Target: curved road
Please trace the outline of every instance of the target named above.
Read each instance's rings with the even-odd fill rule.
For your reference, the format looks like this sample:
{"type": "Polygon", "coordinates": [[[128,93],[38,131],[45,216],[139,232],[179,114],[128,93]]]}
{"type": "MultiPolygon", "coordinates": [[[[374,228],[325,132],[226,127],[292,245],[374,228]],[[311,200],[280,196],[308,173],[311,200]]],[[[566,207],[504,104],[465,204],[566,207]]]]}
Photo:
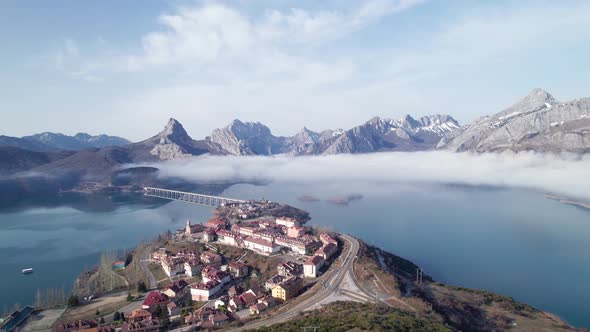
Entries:
{"type": "Polygon", "coordinates": [[[340,255],[345,259],[341,262],[341,266],[335,269],[331,270],[320,279],[324,286],[318,290],[310,297],[302,301],[297,303],[286,311],[276,314],[272,317],[251,322],[241,327],[228,330],[226,331],[240,331],[246,329],[254,329],[270,325],[287,321],[299,315],[299,313],[308,309],[332,295],[339,290],[340,285],[347,274],[348,273],[353,273],[352,269],[354,260],[358,254],[359,246],[359,242],[352,237],[342,234],[341,238],[348,242],[349,248],[345,255],[340,255]]]}
{"type": "Polygon", "coordinates": [[[150,262],[151,253],[154,249],[152,244],[148,244],[140,250],[137,256],[138,256],[140,260],[140,264],[145,276],[147,276],[148,280],[148,285],[146,285],[148,289],[157,289],[157,285],[158,285],[157,281],[148,266],[150,262]]]}
{"type": "MultiPolygon", "coordinates": [[[[296,303],[292,306],[284,308],[288,310],[276,314],[268,318],[253,321],[237,328],[231,328],[223,331],[241,331],[247,329],[255,329],[279,323],[285,322],[299,315],[299,313],[308,310],[332,295],[341,290],[340,287],[345,277],[350,273],[355,284],[357,284],[353,272],[353,263],[359,251],[359,242],[354,238],[344,233],[339,236],[348,243],[348,249],[345,254],[341,254],[340,258],[344,257],[339,266],[330,270],[317,280],[324,285],[316,291],[311,297],[296,303]]],[[[186,326],[171,331],[178,332],[191,331],[195,328],[191,326],[186,326]]],[[[373,294],[365,294],[364,295],[357,294],[357,296],[366,297],[367,301],[373,298],[373,294]]]]}

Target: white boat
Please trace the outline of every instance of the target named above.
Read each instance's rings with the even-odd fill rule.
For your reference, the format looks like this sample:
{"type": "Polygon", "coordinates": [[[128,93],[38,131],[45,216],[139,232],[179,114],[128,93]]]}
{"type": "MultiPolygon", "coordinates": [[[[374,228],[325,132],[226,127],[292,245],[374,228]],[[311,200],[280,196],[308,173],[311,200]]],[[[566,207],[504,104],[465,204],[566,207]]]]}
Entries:
{"type": "Polygon", "coordinates": [[[24,274],[29,274],[33,273],[34,269],[33,271],[33,268],[26,268],[22,270],[21,273],[24,274]]]}

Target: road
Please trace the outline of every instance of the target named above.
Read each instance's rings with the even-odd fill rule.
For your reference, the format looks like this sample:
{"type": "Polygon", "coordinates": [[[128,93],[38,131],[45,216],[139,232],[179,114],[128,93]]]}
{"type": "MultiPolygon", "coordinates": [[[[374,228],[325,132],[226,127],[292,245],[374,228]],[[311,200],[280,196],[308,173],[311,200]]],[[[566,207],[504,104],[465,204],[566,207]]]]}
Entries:
{"type": "Polygon", "coordinates": [[[148,277],[148,285],[146,285],[148,289],[156,289],[158,285],[157,281],[148,266],[150,263],[150,258],[151,254],[154,250],[153,245],[149,244],[141,248],[141,250],[137,255],[140,259],[140,263],[145,275],[148,277]]]}
{"type": "MultiPolygon", "coordinates": [[[[359,249],[359,242],[355,239],[347,235],[340,235],[349,245],[347,252],[343,255],[344,259],[338,268],[330,270],[318,280],[325,286],[316,291],[312,296],[302,301],[297,303],[286,311],[276,314],[269,318],[254,321],[241,327],[228,330],[226,331],[240,331],[246,329],[254,329],[270,325],[287,321],[299,315],[299,313],[305,311],[326,299],[337,292],[341,290],[340,286],[347,275],[352,275],[353,271],[353,264],[354,260],[357,256],[359,249]]],[[[372,297],[369,293],[368,298],[372,297]]]]}
{"type": "MultiPolygon", "coordinates": [[[[299,313],[314,307],[323,302],[330,297],[337,294],[345,294],[362,301],[371,301],[375,296],[357,287],[361,293],[346,290],[342,283],[345,279],[352,279],[354,284],[358,286],[353,271],[353,264],[358,254],[359,248],[359,242],[354,238],[348,235],[342,234],[341,238],[348,243],[346,253],[341,254],[340,258],[344,257],[337,268],[333,268],[317,279],[323,285],[313,295],[291,306],[287,304],[286,311],[277,313],[270,317],[250,322],[238,328],[233,328],[223,331],[241,331],[247,329],[255,329],[279,323],[285,322],[299,315],[299,313]]],[[[178,332],[192,331],[195,327],[185,326],[171,331],[178,332]]]]}

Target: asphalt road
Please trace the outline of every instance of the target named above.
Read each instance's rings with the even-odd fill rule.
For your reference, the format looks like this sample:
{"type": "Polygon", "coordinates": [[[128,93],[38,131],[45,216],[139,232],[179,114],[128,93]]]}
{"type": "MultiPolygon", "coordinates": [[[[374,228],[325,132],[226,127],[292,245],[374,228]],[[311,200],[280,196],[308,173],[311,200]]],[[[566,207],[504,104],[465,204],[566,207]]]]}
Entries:
{"type": "Polygon", "coordinates": [[[148,278],[148,285],[146,285],[148,289],[156,289],[157,287],[157,282],[154,276],[148,266],[150,263],[150,258],[151,253],[154,249],[152,244],[149,244],[142,249],[138,256],[140,257],[140,263],[143,270],[145,274],[148,278]]]}
{"type": "MultiPolygon", "coordinates": [[[[318,279],[324,285],[316,291],[312,296],[288,308],[288,310],[281,312],[270,317],[250,322],[241,327],[228,329],[222,331],[241,331],[247,329],[255,329],[279,323],[285,322],[299,315],[299,313],[305,311],[329,297],[337,292],[341,291],[340,286],[347,274],[353,274],[353,264],[354,260],[357,256],[359,249],[359,242],[351,236],[343,234],[340,237],[348,243],[348,250],[339,257],[344,258],[339,267],[330,270],[318,279]]],[[[192,331],[194,327],[186,326],[172,331],[179,332],[192,331]]],[[[366,298],[371,298],[373,294],[365,294],[366,298]]]]}
{"type": "Polygon", "coordinates": [[[347,252],[343,255],[344,259],[341,266],[326,273],[320,280],[324,286],[318,290],[310,297],[296,304],[287,311],[277,314],[269,318],[254,321],[241,327],[228,330],[226,331],[240,331],[246,329],[254,329],[270,325],[287,321],[299,315],[299,313],[304,311],[327,298],[339,290],[341,284],[347,273],[353,273],[353,263],[358,253],[359,247],[359,242],[355,239],[347,235],[340,236],[349,244],[347,252]]]}

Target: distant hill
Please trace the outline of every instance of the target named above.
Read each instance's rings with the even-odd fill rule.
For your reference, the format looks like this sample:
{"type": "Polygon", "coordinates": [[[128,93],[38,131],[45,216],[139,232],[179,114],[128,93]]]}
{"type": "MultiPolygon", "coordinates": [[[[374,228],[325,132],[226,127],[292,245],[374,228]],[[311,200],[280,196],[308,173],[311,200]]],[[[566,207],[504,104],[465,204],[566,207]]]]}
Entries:
{"type": "Polygon", "coordinates": [[[52,151],[56,150],[50,146],[37,141],[33,141],[20,138],[1,135],[0,138],[0,147],[13,147],[21,149],[40,152],[52,151]]]}
{"type": "Polygon", "coordinates": [[[27,171],[32,169],[52,162],[61,159],[66,158],[74,152],[62,151],[64,152],[44,152],[27,150],[11,146],[0,146],[0,176],[7,176],[18,172],[27,171]]]}
{"type": "Polygon", "coordinates": [[[86,181],[96,182],[100,186],[110,186],[112,178],[117,183],[127,183],[121,176],[126,176],[138,181],[156,178],[156,173],[138,169],[128,172],[120,172],[142,163],[186,158],[205,154],[228,155],[273,155],[282,154],[294,156],[309,155],[356,154],[389,151],[425,151],[437,149],[459,152],[465,151],[486,152],[509,150],[517,151],[526,150],[557,152],[564,151],[583,153],[590,152],[590,98],[559,102],[544,90],[535,89],[517,103],[493,116],[485,116],[463,127],[451,115],[437,114],[417,118],[407,115],[400,119],[392,119],[375,117],[362,124],[347,130],[339,129],[316,132],[305,127],[293,136],[275,136],[268,127],[259,122],[243,122],[236,119],[225,127],[213,131],[209,136],[195,140],[186,131],[180,122],[171,118],[161,132],[141,142],[132,143],[122,138],[103,135],[93,136],[84,133],[73,136],[51,133],[44,133],[21,138],[0,136],[0,175],[20,175],[29,172],[67,178],[67,184],[86,181]],[[121,173],[113,178],[116,171],[121,173]]]}
{"type": "Polygon", "coordinates": [[[212,152],[216,152],[214,146],[202,141],[195,141],[188,135],[180,123],[171,118],[162,132],[144,141],[121,146],[112,146],[101,148],[86,149],[55,159],[48,163],[44,163],[29,170],[39,173],[50,175],[58,179],[62,178],[67,179],[67,184],[73,181],[82,182],[96,182],[100,187],[110,185],[112,180],[116,178],[118,183],[122,183],[121,175],[127,174],[140,183],[143,176],[153,180],[155,170],[146,173],[139,168],[135,168],[132,164],[182,158],[212,152]],[[122,172],[130,167],[134,169],[127,172],[122,172]]]}
{"type": "Polygon", "coordinates": [[[73,136],[69,136],[59,133],[44,132],[46,133],[43,133],[22,137],[22,139],[30,142],[36,142],[44,145],[56,150],[70,150],[77,151],[90,148],[99,148],[113,146],[123,146],[131,143],[131,142],[121,137],[102,135],[92,136],[85,133],[79,133],[73,136]]]}
{"type": "Polygon", "coordinates": [[[77,151],[92,148],[99,148],[113,146],[124,146],[132,143],[124,138],[113,136],[101,135],[93,136],[83,133],[79,133],[73,136],[69,136],[58,133],[45,132],[44,133],[27,136],[21,138],[6,136],[0,136],[0,147],[7,146],[28,150],[45,152],[50,151],[58,151],[62,150],[71,151],[77,151]]]}

